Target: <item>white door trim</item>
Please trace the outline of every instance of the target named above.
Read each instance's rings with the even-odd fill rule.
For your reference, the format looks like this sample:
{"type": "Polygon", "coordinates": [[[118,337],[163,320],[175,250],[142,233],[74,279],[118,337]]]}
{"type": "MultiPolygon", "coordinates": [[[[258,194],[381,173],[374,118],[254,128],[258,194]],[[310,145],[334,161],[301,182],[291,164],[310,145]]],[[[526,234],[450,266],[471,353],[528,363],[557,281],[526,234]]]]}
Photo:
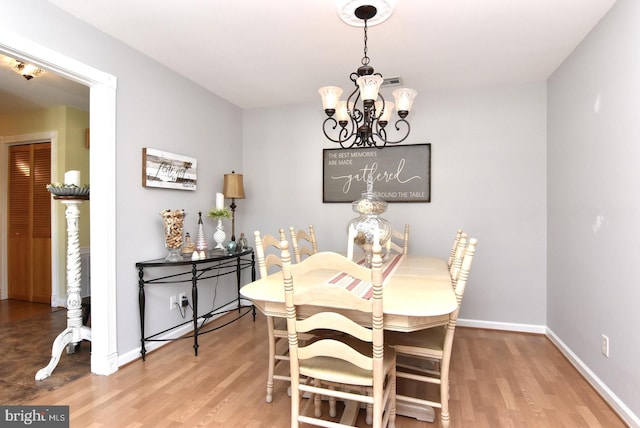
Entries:
{"type": "Polygon", "coordinates": [[[97,303],[92,305],[92,340],[91,371],[97,374],[108,375],[118,370],[117,346],[116,303],[116,151],[116,77],[10,32],[0,29],[0,52],[6,55],[25,60],[72,80],[90,87],[90,111],[91,147],[90,155],[91,217],[91,255],[92,300],[97,303]]]}
{"type": "MultiPolygon", "coordinates": [[[[3,143],[0,149],[0,171],[8,171],[8,149],[11,144],[29,144],[43,142],[50,142],[51,146],[51,177],[57,177],[57,149],[58,141],[57,131],[47,131],[35,133],[0,137],[0,143],[3,143]]],[[[51,307],[66,306],[65,296],[58,296],[59,284],[58,285],[59,264],[60,256],[59,252],[58,239],[62,239],[58,236],[58,211],[55,206],[55,201],[51,199],[51,307]]],[[[2,255],[7,248],[7,225],[4,221],[0,226],[0,256],[2,256],[0,260],[0,299],[4,299],[8,298],[8,270],[7,261],[8,257],[2,255]]],[[[0,191],[0,213],[7,213],[8,194],[4,186],[0,191]]]]}

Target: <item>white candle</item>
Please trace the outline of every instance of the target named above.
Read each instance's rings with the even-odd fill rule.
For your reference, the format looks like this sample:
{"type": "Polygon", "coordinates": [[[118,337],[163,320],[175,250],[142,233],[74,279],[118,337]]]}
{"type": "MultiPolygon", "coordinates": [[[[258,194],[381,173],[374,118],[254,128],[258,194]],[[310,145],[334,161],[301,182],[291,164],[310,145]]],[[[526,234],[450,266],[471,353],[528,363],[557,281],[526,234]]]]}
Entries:
{"type": "Polygon", "coordinates": [[[80,171],[76,170],[71,170],[64,173],[64,184],[69,185],[74,185],[80,187],[80,171]]]}
{"type": "Polygon", "coordinates": [[[216,209],[223,209],[224,207],[224,197],[223,193],[216,193],[216,209]]]}

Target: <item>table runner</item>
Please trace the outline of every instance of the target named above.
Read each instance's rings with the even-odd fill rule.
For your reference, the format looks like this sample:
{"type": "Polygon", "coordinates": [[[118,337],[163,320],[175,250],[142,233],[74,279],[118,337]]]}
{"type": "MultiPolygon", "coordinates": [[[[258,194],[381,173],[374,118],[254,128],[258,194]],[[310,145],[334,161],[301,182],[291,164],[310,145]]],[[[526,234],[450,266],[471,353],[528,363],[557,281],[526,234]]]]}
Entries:
{"type": "MultiPolygon", "coordinates": [[[[339,273],[330,278],[326,283],[327,284],[339,286],[351,291],[360,297],[369,300],[372,296],[372,283],[369,281],[362,281],[351,276],[345,273],[339,273]]],[[[384,286],[388,277],[395,271],[402,260],[403,254],[393,254],[388,256],[382,267],[383,285],[384,286]]],[[[364,262],[364,258],[356,263],[363,264],[364,262]]]]}

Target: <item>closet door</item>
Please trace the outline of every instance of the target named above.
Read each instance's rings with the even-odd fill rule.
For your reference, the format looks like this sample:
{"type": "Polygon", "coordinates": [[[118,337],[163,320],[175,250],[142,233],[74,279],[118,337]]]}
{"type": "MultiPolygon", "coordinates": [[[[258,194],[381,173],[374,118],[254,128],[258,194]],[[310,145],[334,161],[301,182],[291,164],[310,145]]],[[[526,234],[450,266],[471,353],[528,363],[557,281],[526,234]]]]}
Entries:
{"type": "Polygon", "coordinates": [[[14,146],[9,146],[9,162],[8,233],[8,284],[9,298],[44,303],[51,303],[51,197],[45,186],[51,181],[51,147],[49,143],[40,143],[14,146]]]}

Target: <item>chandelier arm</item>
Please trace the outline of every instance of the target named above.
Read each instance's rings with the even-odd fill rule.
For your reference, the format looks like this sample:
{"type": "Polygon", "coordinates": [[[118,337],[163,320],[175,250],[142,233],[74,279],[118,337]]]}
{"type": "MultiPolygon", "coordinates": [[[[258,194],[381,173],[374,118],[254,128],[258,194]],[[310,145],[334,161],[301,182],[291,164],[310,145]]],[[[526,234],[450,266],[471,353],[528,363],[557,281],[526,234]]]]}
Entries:
{"type": "MultiPolygon", "coordinates": [[[[408,121],[404,119],[398,119],[395,123],[395,127],[396,131],[401,131],[399,124],[401,124],[406,127],[406,131],[402,137],[400,139],[393,141],[388,140],[387,138],[384,139],[386,145],[387,144],[392,145],[400,143],[406,140],[410,133],[410,125],[408,121]]],[[[386,129],[384,132],[385,136],[386,137],[386,129]]]]}
{"type": "Polygon", "coordinates": [[[358,123],[358,124],[363,121],[364,115],[361,110],[357,109],[354,109],[350,114],[352,121],[358,123]]]}
{"type": "Polygon", "coordinates": [[[378,148],[376,149],[381,149],[385,147],[387,143],[387,138],[386,131],[383,127],[376,126],[376,132],[372,132],[369,138],[368,146],[378,148]]]}
{"type": "Polygon", "coordinates": [[[339,123],[333,117],[329,117],[324,120],[323,125],[323,132],[326,138],[335,143],[339,143],[342,148],[351,148],[356,143],[357,139],[357,134],[355,130],[353,122],[351,122],[351,127],[350,131],[347,126],[343,127],[341,125],[338,129],[339,123]],[[327,130],[329,128],[333,130],[337,130],[338,134],[336,138],[332,137],[327,130]],[[349,145],[348,141],[352,139],[354,140],[349,145]]]}
{"type": "MultiPolygon", "coordinates": [[[[348,109],[350,105],[351,105],[355,107],[360,99],[360,93],[359,88],[356,84],[356,88],[351,93],[347,99],[347,103],[348,109]],[[355,95],[355,100],[354,98],[355,95]]],[[[355,85],[355,80],[354,83],[355,85]]]]}

